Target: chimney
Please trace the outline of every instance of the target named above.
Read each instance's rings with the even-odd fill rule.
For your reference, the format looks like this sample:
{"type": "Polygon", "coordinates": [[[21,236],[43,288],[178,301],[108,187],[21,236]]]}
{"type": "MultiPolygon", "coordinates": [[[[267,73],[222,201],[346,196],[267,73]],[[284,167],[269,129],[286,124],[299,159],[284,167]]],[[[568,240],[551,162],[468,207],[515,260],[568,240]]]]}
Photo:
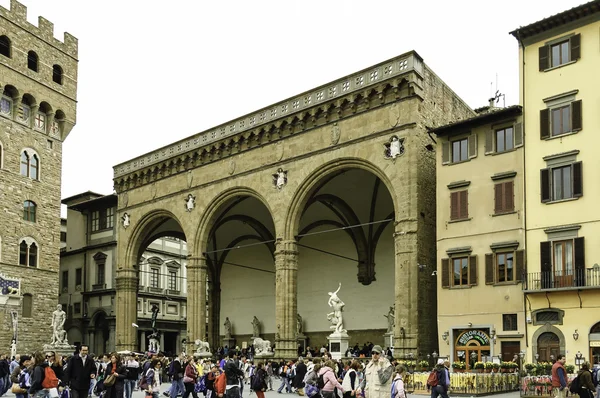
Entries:
{"type": "Polygon", "coordinates": [[[490,110],[494,108],[495,108],[494,103],[495,103],[495,99],[497,98],[493,97],[489,99],[489,108],[490,110]]]}

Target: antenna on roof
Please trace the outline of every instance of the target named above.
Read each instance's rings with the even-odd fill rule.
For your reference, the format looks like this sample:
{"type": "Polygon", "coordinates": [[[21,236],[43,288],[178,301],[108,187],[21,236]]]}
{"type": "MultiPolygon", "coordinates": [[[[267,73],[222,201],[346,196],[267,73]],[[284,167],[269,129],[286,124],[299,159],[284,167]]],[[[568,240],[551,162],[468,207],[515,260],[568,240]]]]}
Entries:
{"type": "Polygon", "coordinates": [[[496,105],[502,97],[503,101],[503,107],[505,107],[505,95],[501,93],[498,89],[498,75],[496,72],[496,89],[495,93],[491,96],[489,100],[490,108],[493,108],[495,103],[496,105]]]}

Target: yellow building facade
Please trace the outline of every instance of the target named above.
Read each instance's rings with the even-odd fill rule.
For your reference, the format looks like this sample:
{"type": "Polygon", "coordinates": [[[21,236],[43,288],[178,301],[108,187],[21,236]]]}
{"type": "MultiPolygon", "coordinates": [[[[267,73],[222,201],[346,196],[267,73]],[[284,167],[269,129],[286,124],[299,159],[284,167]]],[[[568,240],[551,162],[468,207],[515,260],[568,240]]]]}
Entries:
{"type": "Polygon", "coordinates": [[[497,108],[492,107],[481,109],[477,116],[431,130],[437,135],[437,261],[438,308],[439,356],[448,358],[453,362],[464,362],[468,370],[478,361],[510,361],[522,350],[525,344],[523,296],[521,282],[525,264],[523,202],[524,187],[522,110],[520,106],[497,108]]]}
{"type": "Polygon", "coordinates": [[[521,103],[524,107],[525,191],[527,268],[522,285],[526,308],[525,334],[527,345],[527,361],[550,361],[560,353],[566,354],[568,362],[576,362],[576,356],[597,364],[600,360],[600,315],[597,308],[600,296],[600,250],[597,239],[600,234],[600,213],[596,201],[600,194],[600,185],[597,181],[600,159],[594,151],[600,120],[596,111],[600,97],[600,81],[596,78],[600,63],[600,1],[593,1],[510,32],[520,43],[520,83],[521,103]]]}

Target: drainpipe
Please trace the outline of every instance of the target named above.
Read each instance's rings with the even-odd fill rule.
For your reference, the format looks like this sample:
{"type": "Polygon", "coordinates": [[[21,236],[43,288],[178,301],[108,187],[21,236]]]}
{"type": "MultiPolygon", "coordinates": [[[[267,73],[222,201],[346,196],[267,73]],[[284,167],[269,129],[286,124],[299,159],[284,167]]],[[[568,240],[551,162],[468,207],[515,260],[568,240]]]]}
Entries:
{"type": "MultiPolygon", "coordinates": [[[[524,222],[523,220],[524,228],[524,244],[526,259],[528,258],[527,233],[527,213],[526,209],[527,203],[526,176],[526,135],[525,120],[526,116],[525,97],[526,90],[525,87],[525,47],[519,31],[516,36],[516,37],[522,49],[522,94],[522,130],[524,147],[523,145],[523,184],[524,222]]],[[[527,314],[526,297],[526,293],[524,293],[523,298],[525,342],[527,347],[529,347],[528,332],[527,314]]],[[[524,283],[526,283],[527,274],[524,274],[524,283]]]]}

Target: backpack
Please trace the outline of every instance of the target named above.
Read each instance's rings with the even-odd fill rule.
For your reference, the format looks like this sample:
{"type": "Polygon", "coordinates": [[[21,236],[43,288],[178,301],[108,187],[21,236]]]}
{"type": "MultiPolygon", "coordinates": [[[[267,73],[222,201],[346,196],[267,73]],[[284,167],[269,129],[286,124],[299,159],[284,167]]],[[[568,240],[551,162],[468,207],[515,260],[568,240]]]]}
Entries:
{"type": "Polygon", "coordinates": [[[149,386],[148,385],[147,375],[150,370],[149,368],[142,376],[139,381],[138,384],[139,389],[142,391],[143,391],[147,390],[149,386]]]}
{"type": "Polygon", "coordinates": [[[173,376],[174,368],[174,364],[175,360],[173,360],[169,365],[167,372],[168,377],[169,376],[173,376]]]}
{"type": "Polygon", "coordinates": [[[438,384],[439,383],[438,378],[438,373],[435,369],[431,371],[427,379],[427,385],[431,387],[436,387],[438,384]]]}
{"type": "Polygon", "coordinates": [[[580,380],[579,379],[579,375],[572,380],[572,381],[569,386],[569,391],[573,394],[579,394],[581,390],[580,380]]]}
{"type": "Polygon", "coordinates": [[[288,369],[287,365],[285,365],[279,369],[279,373],[280,375],[284,375],[286,374],[288,369]]]}
{"type": "Polygon", "coordinates": [[[598,368],[594,368],[592,371],[592,382],[594,386],[598,386],[598,368]]]}
{"type": "Polygon", "coordinates": [[[317,386],[319,390],[322,390],[326,384],[324,380],[324,373],[320,375],[319,374],[317,381],[317,386]]]}
{"type": "Polygon", "coordinates": [[[260,391],[263,389],[264,385],[263,380],[259,375],[258,373],[251,377],[251,389],[254,391],[260,391]]]}
{"type": "Polygon", "coordinates": [[[46,366],[44,369],[44,378],[42,382],[42,386],[44,389],[57,388],[59,383],[58,378],[57,378],[55,373],[50,366],[46,366]]]}

